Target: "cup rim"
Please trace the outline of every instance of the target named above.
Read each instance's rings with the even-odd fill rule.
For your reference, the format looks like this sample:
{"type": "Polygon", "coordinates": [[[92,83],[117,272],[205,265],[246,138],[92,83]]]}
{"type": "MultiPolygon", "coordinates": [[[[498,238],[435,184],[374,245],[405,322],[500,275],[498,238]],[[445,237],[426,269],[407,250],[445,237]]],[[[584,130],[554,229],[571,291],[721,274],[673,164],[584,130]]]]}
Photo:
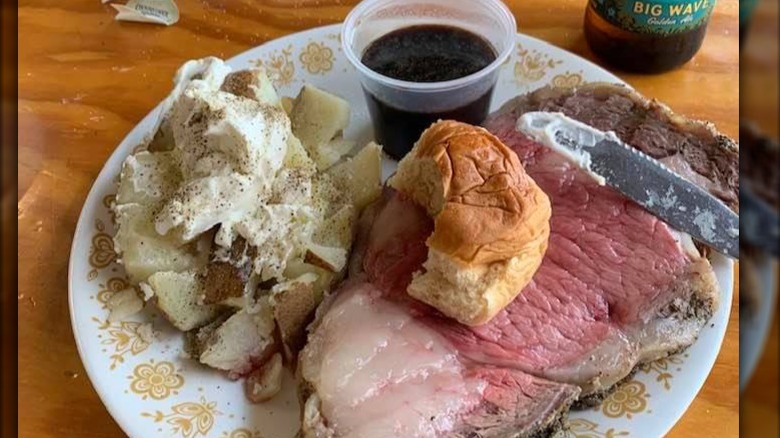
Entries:
{"type": "Polygon", "coordinates": [[[356,22],[363,13],[380,3],[388,2],[388,0],[363,0],[350,11],[342,25],[341,34],[341,41],[342,49],[350,63],[363,75],[374,81],[400,89],[423,92],[437,92],[459,88],[484,78],[496,70],[508,59],[515,47],[513,43],[517,33],[517,24],[514,16],[507,6],[500,0],[482,0],[478,2],[484,7],[491,7],[502,16],[501,18],[508,21],[509,26],[503,37],[508,42],[503,49],[497,56],[495,60],[480,70],[469,75],[452,80],[436,82],[413,82],[392,78],[378,73],[364,65],[353,49],[348,33],[354,32],[356,22]]]}

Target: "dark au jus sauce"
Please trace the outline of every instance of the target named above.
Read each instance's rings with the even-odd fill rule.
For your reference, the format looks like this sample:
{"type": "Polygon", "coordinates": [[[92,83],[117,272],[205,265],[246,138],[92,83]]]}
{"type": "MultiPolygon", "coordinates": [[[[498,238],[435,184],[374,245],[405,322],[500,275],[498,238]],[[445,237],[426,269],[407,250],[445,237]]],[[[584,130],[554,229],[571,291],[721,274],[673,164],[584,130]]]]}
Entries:
{"type": "MultiPolygon", "coordinates": [[[[457,79],[478,72],[494,61],[497,55],[492,46],[480,36],[460,28],[442,25],[419,25],[399,29],[381,37],[369,45],[362,56],[361,62],[372,70],[390,78],[412,82],[441,82],[457,79]]],[[[452,119],[473,124],[480,124],[488,114],[493,88],[484,94],[460,107],[440,112],[416,112],[393,107],[367,91],[365,92],[374,127],[376,138],[383,146],[385,151],[395,158],[400,159],[409,151],[424,129],[439,119],[452,119]]]]}

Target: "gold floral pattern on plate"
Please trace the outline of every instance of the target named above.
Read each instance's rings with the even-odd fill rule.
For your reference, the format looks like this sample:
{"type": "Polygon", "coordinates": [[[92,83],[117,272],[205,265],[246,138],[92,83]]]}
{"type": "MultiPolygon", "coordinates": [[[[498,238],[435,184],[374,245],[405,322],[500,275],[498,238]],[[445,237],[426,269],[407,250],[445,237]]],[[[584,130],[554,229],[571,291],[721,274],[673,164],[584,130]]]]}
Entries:
{"type": "Polygon", "coordinates": [[[104,284],[99,284],[100,289],[97,295],[97,299],[101,304],[103,308],[106,308],[108,302],[114,294],[130,287],[130,285],[127,279],[123,277],[112,277],[104,284]]]}
{"type": "Polygon", "coordinates": [[[583,84],[584,80],[581,72],[567,72],[569,71],[555,75],[551,81],[552,86],[563,88],[574,88],[579,86],[583,84]]]}
{"type": "Polygon", "coordinates": [[[170,428],[170,434],[176,436],[184,438],[206,437],[214,426],[216,417],[223,414],[217,410],[217,402],[208,402],[202,396],[199,402],[186,402],[173,405],[169,414],[158,410],[153,413],[146,412],[142,412],[140,416],[150,418],[156,423],[166,422],[170,428]]]}
{"type": "Polygon", "coordinates": [[[678,355],[674,355],[652,362],[641,365],[639,369],[646,374],[656,373],[656,381],[662,384],[665,390],[671,389],[671,379],[674,377],[672,372],[675,368],[679,371],[680,367],[675,367],[675,365],[683,365],[683,359],[678,355]]]}
{"type": "Polygon", "coordinates": [[[99,324],[98,329],[102,332],[98,336],[101,344],[107,346],[102,350],[108,353],[112,346],[114,351],[110,351],[110,370],[114,370],[117,365],[124,363],[126,355],[136,356],[147,349],[151,345],[151,341],[145,338],[139,331],[144,323],[126,321],[115,323],[111,323],[92,317],[93,321],[99,324]]]}
{"type": "Polygon", "coordinates": [[[116,225],[116,214],[112,207],[116,200],[116,194],[109,194],[104,197],[102,201],[103,205],[107,210],[110,216],[112,224],[116,225]]]}
{"type": "Polygon", "coordinates": [[[324,44],[316,42],[311,42],[303,49],[299,55],[299,60],[307,71],[312,74],[324,74],[330,71],[333,67],[334,55],[332,50],[324,44]]]}
{"type": "Polygon", "coordinates": [[[276,88],[289,84],[293,79],[295,72],[295,66],[292,57],[293,46],[289,44],[286,48],[272,52],[265,61],[261,60],[255,60],[251,63],[259,67],[265,67],[268,75],[276,88]]]}
{"type": "Polygon", "coordinates": [[[182,388],[185,382],[183,377],[171,362],[165,361],[157,363],[153,359],[146,363],[141,363],[134,368],[132,375],[128,376],[131,381],[130,390],[144,399],[151,398],[155,400],[162,400],[173,394],[178,394],[178,389],[182,388]]]}
{"type": "Polygon", "coordinates": [[[608,397],[604,401],[601,406],[601,410],[604,415],[610,418],[619,418],[624,417],[631,419],[633,415],[644,412],[647,408],[649,394],[647,393],[645,385],[641,382],[636,380],[630,380],[620,386],[608,397]]]}
{"type": "Polygon", "coordinates": [[[599,430],[599,425],[596,423],[585,419],[578,418],[568,420],[568,429],[562,433],[562,438],[607,438],[624,437],[629,436],[629,432],[625,431],[618,431],[613,428],[609,428],[603,431],[599,430]]]}
{"type": "Polygon", "coordinates": [[[255,431],[251,431],[245,428],[240,428],[234,430],[230,432],[224,432],[219,438],[264,438],[259,432],[255,431]]]}
{"type": "Polygon", "coordinates": [[[534,49],[526,49],[519,42],[517,45],[517,53],[518,57],[514,66],[514,77],[516,82],[521,85],[531,83],[542,79],[550,69],[554,68],[564,61],[553,59],[547,54],[534,49]]]}
{"type": "Polygon", "coordinates": [[[97,278],[98,270],[109,266],[116,260],[117,256],[114,250],[113,237],[106,232],[105,224],[100,219],[96,219],[95,224],[96,231],[91,240],[91,244],[88,262],[93,269],[88,272],[87,276],[88,282],[97,278]]]}

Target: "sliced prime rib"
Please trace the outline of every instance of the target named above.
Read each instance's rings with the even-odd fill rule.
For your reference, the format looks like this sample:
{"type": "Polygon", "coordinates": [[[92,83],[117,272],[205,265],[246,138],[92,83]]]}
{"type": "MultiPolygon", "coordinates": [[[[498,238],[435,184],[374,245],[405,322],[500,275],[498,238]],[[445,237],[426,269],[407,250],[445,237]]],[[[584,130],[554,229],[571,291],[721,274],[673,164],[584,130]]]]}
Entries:
{"type": "Polygon", "coordinates": [[[683,117],[674,113],[662,103],[647,99],[625,86],[603,83],[589,83],[577,88],[542,87],[533,92],[519,96],[504,104],[500,110],[490,116],[486,124],[487,129],[506,133],[514,128],[514,124],[509,122],[525,112],[534,111],[562,112],[566,115],[603,131],[613,131],[625,142],[662,162],[682,176],[707,189],[734,209],[738,209],[739,163],[739,147],[733,140],[717,132],[712,124],[683,117]]]}
{"type": "MultiPolygon", "coordinates": [[[[623,140],[636,146],[635,129],[640,112],[656,136],[672,131],[693,136],[679,144],[677,153],[670,145],[664,153],[679,170],[737,208],[736,191],[732,200],[731,175],[737,170],[730,143],[697,124],[672,115],[652,118],[647,107],[638,107],[642,101],[619,89],[609,92],[595,86],[581,97],[571,91],[544,90],[511,102],[488,120],[487,127],[517,152],[528,172],[552,201],[551,235],[547,253],[532,281],[509,306],[490,322],[477,328],[460,325],[408,296],[405,289],[427,256],[425,241],[432,229],[431,219],[401,193],[388,192],[356,251],[365,272],[355,269],[349,274],[354,280],[319,309],[298,369],[306,385],[303,435],[316,437],[387,436],[503,437],[548,436],[576,398],[581,402],[600,398],[641,364],[660,358],[691,345],[718,305],[718,289],[712,267],[687,235],[679,233],[609,188],[600,186],[558,155],[519,134],[515,128],[517,117],[525,110],[550,109],[567,112],[567,95],[585,110],[602,111],[623,140]],[[696,164],[701,155],[722,164],[696,164]],[[698,144],[699,152],[684,149],[690,144],[698,144]]],[[[611,129],[603,122],[591,120],[599,129],[611,129]]]]}
{"type": "Polygon", "coordinates": [[[610,189],[601,186],[557,155],[525,139],[523,146],[537,148],[534,163],[525,168],[550,197],[553,209],[549,247],[542,263],[531,282],[511,304],[486,325],[468,327],[441,316],[433,309],[409,298],[404,291],[414,273],[420,269],[426,253],[425,238],[432,226],[426,214],[401,194],[394,194],[376,219],[364,260],[364,267],[371,282],[396,301],[404,302],[409,312],[445,337],[465,357],[478,363],[512,368],[553,381],[578,385],[584,395],[602,393],[627,376],[637,364],[661,358],[692,343],[718,304],[717,283],[709,262],[699,254],[688,237],[679,234],[636,205],[610,189]]]}
{"type": "Polygon", "coordinates": [[[414,316],[404,302],[394,300],[370,283],[359,281],[344,287],[328,305],[328,311],[321,316],[300,358],[299,370],[308,387],[304,395],[304,422],[301,435],[305,437],[341,437],[348,438],[391,437],[427,437],[446,436],[451,438],[548,436],[556,428],[579,393],[577,386],[547,381],[511,368],[478,364],[459,358],[456,349],[433,328],[414,316]]]}
{"type": "Polygon", "coordinates": [[[303,407],[303,424],[299,436],[306,438],[430,437],[469,438],[548,437],[559,429],[567,412],[580,393],[578,386],[538,378],[514,368],[480,364],[460,355],[457,348],[423,318],[433,309],[401,292],[411,280],[410,266],[421,266],[428,252],[423,243],[434,227],[423,210],[387,188],[382,199],[370,207],[361,215],[350,264],[349,280],[321,304],[311,325],[308,343],[299,357],[298,371],[303,407]],[[388,274],[379,286],[368,281],[363,265],[381,266],[388,274]],[[391,257],[379,257],[373,252],[377,243],[395,252],[391,257]],[[408,246],[397,238],[414,235],[408,246]]]}

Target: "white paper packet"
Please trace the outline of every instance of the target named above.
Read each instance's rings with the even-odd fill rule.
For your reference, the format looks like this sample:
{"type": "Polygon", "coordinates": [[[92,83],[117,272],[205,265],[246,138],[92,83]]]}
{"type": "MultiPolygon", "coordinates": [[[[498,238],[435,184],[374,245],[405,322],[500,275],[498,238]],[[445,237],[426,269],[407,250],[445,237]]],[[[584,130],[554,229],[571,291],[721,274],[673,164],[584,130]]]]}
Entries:
{"type": "Polygon", "coordinates": [[[179,20],[179,11],[177,6],[173,0],[130,0],[125,5],[113,4],[110,5],[119,12],[114,18],[119,21],[126,21],[159,24],[170,26],[179,20]]]}

